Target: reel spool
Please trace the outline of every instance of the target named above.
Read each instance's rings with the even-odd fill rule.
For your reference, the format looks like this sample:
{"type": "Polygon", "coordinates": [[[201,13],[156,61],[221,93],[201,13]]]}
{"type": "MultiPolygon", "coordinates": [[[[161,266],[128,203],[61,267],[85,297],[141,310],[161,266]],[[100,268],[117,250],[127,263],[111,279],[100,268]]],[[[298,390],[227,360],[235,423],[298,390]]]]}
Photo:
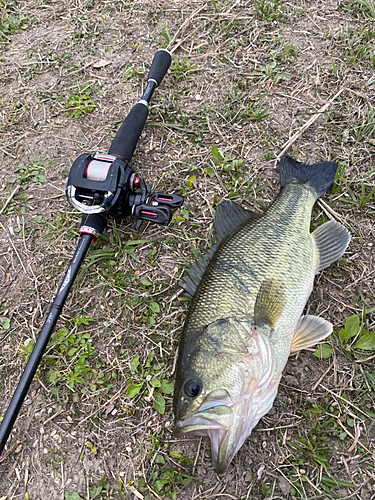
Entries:
{"type": "Polygon", "coordinates": [[[109,169],[112,163],[116,158],[114,155],[96,155],[93,160],[90,161],[87,167],[85,172],[85,176],[88,180],[99,181],[104,181],[107,177],[109,169]]]}
{"type": "Polygon", "coordinates": [[[169,224],[172,214],[171,209],[180,207],[183,202],[183,197],[175,194],[151,193],[150,186],[145,184],[144,180],[133,172],[128,162],[114,155],[106,154],[93,155],[81,155],[72,165],[65,187],[66,196],[70,204],[83,214],[100,214],[107,213],[117,216],[126,216],[133,215],[141,221],[144,220],[163,225],[169,224]]]}

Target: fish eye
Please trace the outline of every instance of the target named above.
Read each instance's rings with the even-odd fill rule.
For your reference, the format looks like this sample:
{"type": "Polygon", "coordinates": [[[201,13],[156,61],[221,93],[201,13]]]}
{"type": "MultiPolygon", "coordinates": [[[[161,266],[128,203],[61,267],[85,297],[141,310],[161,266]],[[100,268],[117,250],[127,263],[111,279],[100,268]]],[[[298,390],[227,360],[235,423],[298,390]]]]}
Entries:
{"type": "Polygon", "coordinates": [[[191,379],[186,382],[184,388],[186,395],[192,398],[196,398],[200,393],[202,389],[202,382],[198,379],[191,379]]]}

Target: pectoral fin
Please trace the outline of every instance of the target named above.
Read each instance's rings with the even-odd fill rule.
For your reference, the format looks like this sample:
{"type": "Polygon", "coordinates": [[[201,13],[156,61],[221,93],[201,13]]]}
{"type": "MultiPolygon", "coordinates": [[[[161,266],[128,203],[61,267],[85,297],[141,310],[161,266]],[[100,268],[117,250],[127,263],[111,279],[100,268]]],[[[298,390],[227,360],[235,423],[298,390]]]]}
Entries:
{"type": "Polygon", "coordinates": [[[340,258],[346,249],[350,241],[351,237],[347,229],[339,223],[335,221],[330,221],[323,224],[313,231],[311,235],[315,242],[319,255],[318,271],[325,269],[331,264],[340,258]]]}
{"type": "Polygon", "coordinates": [[[285,294],[279,283],[273,279],[266,279],[262,284],[258,292],[254,308],[254,316],[255,324],[260,327],[266,325],[270,327],[271,331],[273,330],[283,311],[286,303],[285,294]]]}
{"type": "Polygon", "coordinates": [[[306,349],[325,339],[326,337],[332,333],[333,327],[331,323],[322,318],[311,315],[301,316],[301,317],[295,331],[292,341],[290,354],[293,354],[303,349],[306,349]]]}

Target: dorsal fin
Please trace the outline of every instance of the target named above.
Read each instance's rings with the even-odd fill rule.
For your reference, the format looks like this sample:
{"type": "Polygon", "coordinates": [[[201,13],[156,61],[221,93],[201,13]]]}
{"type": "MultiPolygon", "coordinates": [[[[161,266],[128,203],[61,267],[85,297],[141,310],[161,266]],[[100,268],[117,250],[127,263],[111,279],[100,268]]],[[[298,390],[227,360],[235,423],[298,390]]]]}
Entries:
{"type": "Polygon", "coordinates": [[[185,290],[185,295],[189,298],[193,298],[206,270],[222,240],[236,228],[246,220],[255,220],[262,216],[243,208],[230,200],[219,204],[215,212],[214,225],[216,236],[216,242],[211,249],[193,264],[182,279],[181,287],[185,290]]]}
{"type": "Polygon", "coordinates": [[[212,259],[214,254],[218,248],[218,244],[214,244],[209,251],[200,258],[195,261],[182,279],[182,283],[179,284],[185,291],[185,295],[189,298],[193,298],[198,287],[208,266],[212,259]]]}
{"type": "Polygon", "coordinates": [[[319,258],[318,271],[325,269],[331,264],[340,258],[346,249],[350,241],[351,237],[347,229],[342,225],[336,221],[332,220],[321,225],[310,234],[314,240],[318,250],[319,258]]]}
{"type": "Polygon", "coordinates": [[[216,242],[219,243],[238,226],[247,220],[256,220],[261,217],[261,214],[257,214],[249,210],[243,208],[234,202],[230,201],[227,201],[220,203],[216,209],[214,220],[214,225],[216,236],[216,242]]]}
{"type": "Polygon", "coordinates": [[[285,294],[278,281],[271,279],[265,279],[262,283],[257,295],[254,307],[254,319],[256,326],[263,327],[261,326],[268,325],[272,332],[276,325],[285,307],[286,302],[285,298],[285,294]]]}

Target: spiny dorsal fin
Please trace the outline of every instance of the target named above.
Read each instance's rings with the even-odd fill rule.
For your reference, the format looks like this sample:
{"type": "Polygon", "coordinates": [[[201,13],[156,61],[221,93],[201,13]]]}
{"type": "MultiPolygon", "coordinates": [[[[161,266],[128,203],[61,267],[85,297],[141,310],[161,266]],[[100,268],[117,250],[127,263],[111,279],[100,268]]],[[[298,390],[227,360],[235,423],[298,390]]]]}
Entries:
{"type": "Polygon", "coordinates": [[[243,208],[234,202],[230,201],[226,201],[221,203],[220,203],[216,209],[214,220],[214,225],[216,236],[216,243],[220,242],[237,227],[245,221],[253,219],[255,220],[261,217],[261,214],[257,214],[249,210],[243,208]]]}
{"type": "Polygon", "coordinates": [[[324,339],[332,333],[333,325],[325,319],[311,315],[301,316],[293,336],[290,353],[293,354],[303,349],[306,349],[316,344],[324,339]]]}
{"type": "Polygon", "coordinates": [[[346,249],[350,241],[351,237],[347,229],[339,223],[335,221],[330,221],[323,224],[313,231],[312,236],[318,249],[319,257],[318,271],[325,269],[331,264],[340,258],[346,249]]]}
{"type": "Polygon", "coordinates": [[[195,261],[182,279],[182,283],[179,284],[185,291],[185,295],[189,298],[193,298],[198,287],[209,264],[213,257],[213,256],[217,249],[218,245],[216,244],[205,254],[200,258],[195,261]]]}
{"type": "Polygon", "coordinates": [[[266,279],[262,284],[258,292],[254,308],[254,316],[255,324],[260,327],[266,325],[270,327],[271,331],[273,330],[285,307],[286,302],[285,298],[285,294],[279,283],[273,279],[266,279]]]}
{"type": "Polygon", "coordinates": [[[237,227],[245,221],[258,219],[261,215],[242,208],[242,207],[231,201],[226,201],[218,205],[215,213],[214,224],[216,236],[216,243],[209,251],[194,263],[183,278],[181,286],[185,291],[185,295],[189,298],[193,298],[206,270],[216,251],[220,242],[237,227]]]}

